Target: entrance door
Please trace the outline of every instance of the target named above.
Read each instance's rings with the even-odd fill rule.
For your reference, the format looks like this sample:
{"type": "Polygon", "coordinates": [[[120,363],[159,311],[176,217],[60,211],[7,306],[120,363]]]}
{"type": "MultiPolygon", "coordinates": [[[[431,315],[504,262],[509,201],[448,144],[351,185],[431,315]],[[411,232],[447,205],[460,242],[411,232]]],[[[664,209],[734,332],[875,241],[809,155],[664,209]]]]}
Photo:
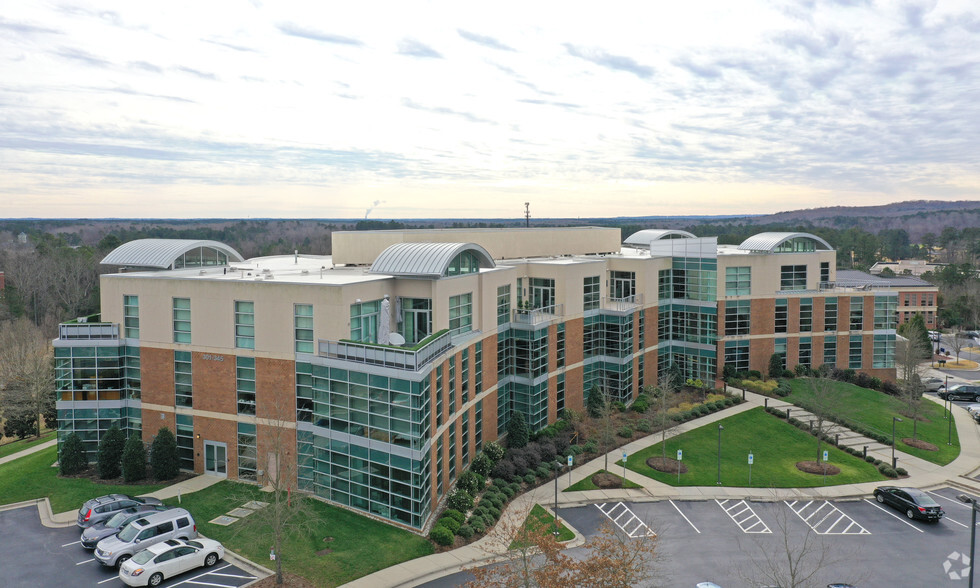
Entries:
{"type": "Polygon", "coordinates": [[[205,461],[205,473],[225,477],[227,476],[227,447],[225,443],[209,441],[204,441],[205,461]]]}

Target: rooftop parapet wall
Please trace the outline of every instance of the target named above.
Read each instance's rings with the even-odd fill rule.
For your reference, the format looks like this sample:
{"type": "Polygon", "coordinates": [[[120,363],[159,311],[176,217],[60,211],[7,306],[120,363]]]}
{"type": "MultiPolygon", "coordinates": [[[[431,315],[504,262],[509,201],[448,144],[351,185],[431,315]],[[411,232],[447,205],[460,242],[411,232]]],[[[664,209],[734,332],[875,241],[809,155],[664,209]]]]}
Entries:
{"type": "Polygon", "coordinates": [[[427,242],[432,243],[471,242],[483,246],[495,260],[570,255],[603,254],[618,253],[621,248],[621,231],[617,228],[595,227],[564,227],[558,228],[428,229],[333,232],[332,237],[332,259],[335,264],[356,265],[370,265],[390,245],[405,242],[427,242]]]}

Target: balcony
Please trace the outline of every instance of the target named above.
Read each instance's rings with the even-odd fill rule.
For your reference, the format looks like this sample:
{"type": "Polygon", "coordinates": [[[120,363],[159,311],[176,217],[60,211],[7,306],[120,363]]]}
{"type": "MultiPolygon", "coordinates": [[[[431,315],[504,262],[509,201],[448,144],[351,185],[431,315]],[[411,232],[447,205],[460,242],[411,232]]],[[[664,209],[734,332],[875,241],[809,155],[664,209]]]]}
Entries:
{"type": "Polygon", "coordinates": [[[119,340],[119,325],[115,323],[103,323],[63,323],[59,325],[59,340],[119,340]]]}
{"type": "Polygon", "coordinates": [[[643,305],[643,294],[635,294],[635,295],[619,298],[609,298],[605,297],[601,299],[601,309],[608,310],[619,312],[630,312],[643,305]]]}
{"type": "Polygon", "coordinates": [[[564,304],[558,304],[550,306],[533,309],[512,309],[512,322],[522,324],[537,324],[553,320],[564,315],[564,304]]]}
{"type": "Polygon", "coordinates": [[[417,371],[432,361],[446,351],[452,348],[451,332],[445,331],[416,349],[357,342],[318,340],[318,352],[320,356],[396,369],[417,371]]]}

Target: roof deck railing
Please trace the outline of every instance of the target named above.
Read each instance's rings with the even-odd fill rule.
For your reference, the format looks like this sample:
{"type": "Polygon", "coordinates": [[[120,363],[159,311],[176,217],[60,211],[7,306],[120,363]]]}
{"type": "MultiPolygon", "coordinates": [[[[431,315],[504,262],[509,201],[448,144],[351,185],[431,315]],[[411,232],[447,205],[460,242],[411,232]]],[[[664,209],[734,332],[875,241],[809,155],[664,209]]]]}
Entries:
{"type": "Polygon", "coordinates": [[[59,339],[64,340],[114,340],[119,339],[119,325],[116,323],[108,323],[100,322],[90,323],[75,322],[71,323],[63,323],[59,325],[59,339]]]}
{"type": "Polygon", "coordinates": [[[557,304],[550,306],[532,309],[512,309],[512,321],[516,323],[527,324],[535,324],[552,320],[556,318],[564,315],[564,304],[557,304]]]}
{"type": "Polygon", "coordinates": [[[636,294],[634,295],[618,298],[602,298],[601,305],[602,309],[623,312],[632,310],[643,305],[643,294],[636,294]]]}
{"type": "Polygon", "coordinates": [[[323,340],[318,341],[319,355],[332,358],[397,369],[417,371],[452,347],[451,335],[448,331],[416,350],[406,349],[401,349],[397,347],[355,342],[323,340]]]}

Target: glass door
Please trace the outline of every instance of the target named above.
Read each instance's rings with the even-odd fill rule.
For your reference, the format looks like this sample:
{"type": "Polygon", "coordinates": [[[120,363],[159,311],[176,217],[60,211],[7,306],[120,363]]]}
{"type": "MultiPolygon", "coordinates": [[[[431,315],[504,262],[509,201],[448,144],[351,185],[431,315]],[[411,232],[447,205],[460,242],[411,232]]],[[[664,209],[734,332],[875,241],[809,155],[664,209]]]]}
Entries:
{"type": "Polygon", "coordinates": [[[216,475],[223,477],[227,477],[227,447],[225,443],[209,441],[204,441],[205,461],[205,473],[216,475]]]}

